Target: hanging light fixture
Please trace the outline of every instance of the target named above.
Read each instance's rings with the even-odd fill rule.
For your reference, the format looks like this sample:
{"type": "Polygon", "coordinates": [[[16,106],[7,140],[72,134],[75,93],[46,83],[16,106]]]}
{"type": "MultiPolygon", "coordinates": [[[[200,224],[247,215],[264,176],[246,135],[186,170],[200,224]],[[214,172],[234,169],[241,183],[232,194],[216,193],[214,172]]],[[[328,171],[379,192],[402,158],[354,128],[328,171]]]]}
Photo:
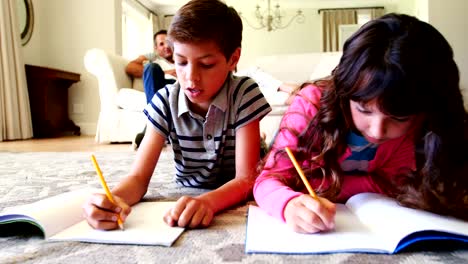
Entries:
{"type": "Polygon", "coordinates": [[[249,22],[247,18],[240,12],[239,13],[243,20],[252,28],[257,30],[265,28],[268,32],[273,31],[279,29],[283,29],[287,27],[295,20],[299,23],[304,23],[305,17],[302,12],[302,10],[298,9],[295,15],[286,23],[284,23],[284,17],[281,12],[279,2],[273,7],[271,7],[270,0],[267,0],[267,5],[266,9],[262,9],[258,3],[254,13],[256,20],[256,25],[249,22]]]}

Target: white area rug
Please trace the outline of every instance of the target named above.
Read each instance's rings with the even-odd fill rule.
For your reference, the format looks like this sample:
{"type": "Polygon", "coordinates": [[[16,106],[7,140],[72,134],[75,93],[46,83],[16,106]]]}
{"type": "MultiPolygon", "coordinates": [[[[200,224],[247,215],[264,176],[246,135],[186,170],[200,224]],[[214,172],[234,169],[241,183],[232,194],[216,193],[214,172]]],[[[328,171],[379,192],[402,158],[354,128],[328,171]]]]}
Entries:
{"type": "MultiPolygon", "coordinates": [[[[37,236],[0,236],[0,263],[188,263],[192,264],[223,263],[364,263],[468,263],[468,249],[453,251],[448,250],[428,251],[421,250],[393,255],[357,254],[295,255],[252,255],[244,253],[245,229],[247,206],[243,205],[216,216],[212,226],[206,229],[186,230],[172,247],[107,245],[72,242],[47,242],[37,236]]],[[[79,188],[90,187],[101,188],[90,159],[90,153],[75,152],[65,153],[18,153],[0,152],[0,211],[5,207],[33,202],[54,195],[79,188]]],[[[170,151],[166,151],[161,157],[151,182],[146,199],[175,200],[182,195],[196,195],[207,190],[178,187],[171,178],[174,173],[173,157],[170,151]]],[[[95,154],[110,187],[114,186],[129,170],[135,156],[134,152],[101,152],[95,154]]]]}

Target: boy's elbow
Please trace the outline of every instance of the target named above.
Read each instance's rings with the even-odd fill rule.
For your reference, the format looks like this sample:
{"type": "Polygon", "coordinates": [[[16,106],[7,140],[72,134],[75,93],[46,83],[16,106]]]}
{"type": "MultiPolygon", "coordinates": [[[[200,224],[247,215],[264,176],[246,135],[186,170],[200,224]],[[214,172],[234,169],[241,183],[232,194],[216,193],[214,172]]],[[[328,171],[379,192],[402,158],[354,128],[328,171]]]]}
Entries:
{"type": "Polygon", "coordinates": [[[237,182],[238,182],[238,188],[239,192],[243,194],[242,196],[244,201],[247,200],[252,197],[252,194],[253,186],[255,182],[255,178],[250,178],[239,179],[237,182]]]}

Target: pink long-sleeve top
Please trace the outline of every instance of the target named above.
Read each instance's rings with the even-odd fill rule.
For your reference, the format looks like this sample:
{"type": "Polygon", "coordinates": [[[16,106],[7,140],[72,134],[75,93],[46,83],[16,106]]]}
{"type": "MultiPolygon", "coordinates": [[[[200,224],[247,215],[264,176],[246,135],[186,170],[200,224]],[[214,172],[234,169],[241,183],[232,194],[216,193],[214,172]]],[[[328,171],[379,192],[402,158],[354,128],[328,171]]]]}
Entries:
{"type": "MultiPolygon", "coordinates": [[[[389,181],[403,170],[415,170],[414,129],[410,129],[410,131],[401,137],[384,142],[378,148],[374,158],[369,163],[367,175],[347,175],[343,176],[341,191],[338,198],[338,202],[344,202],[350,197],[355,194],[364,192],[385,193],[377,184],[369,174],[378,171],[380,175],[384,175],[389,181]]],[[[271,169],[264,169],[256,180],[253,191],[255,200],[260,207],[268,213],[273,216],[284,221],[283,211],[290,200],[307,192],[306,189],[302,192],[294,191],[277,177],[269,175],[280,170],[283,177],[299,177],[296,175],[288,174],[285,169],[294,167],[292,163],[287,156],[275,157],[274,153],[270,153],[264,166],[271,169]]],[[[303,131],[312,118],[316,115],[319,106],[321,94],[321,90],[317,87],[313,85],[309,85],[301,90],[299,94],[288,108],[281,123],[280,127],[287,127],[292,128],[292,131],[303,131]]],[[[296,148],[298,139],[289,129],[281,129],[276,138],[274,144],[274,149],[282,149],[287,146],[294,151],[296,148]]],[[[352,153],[348,147],[344,154],[339,160],[340,162],[344,160],[352,153]]],[[[312,181],[311,184],[314,189],[320,184],[320,181],[312,181]]],[[[308,165],[304,162],[303,166],[308,165]]]]}

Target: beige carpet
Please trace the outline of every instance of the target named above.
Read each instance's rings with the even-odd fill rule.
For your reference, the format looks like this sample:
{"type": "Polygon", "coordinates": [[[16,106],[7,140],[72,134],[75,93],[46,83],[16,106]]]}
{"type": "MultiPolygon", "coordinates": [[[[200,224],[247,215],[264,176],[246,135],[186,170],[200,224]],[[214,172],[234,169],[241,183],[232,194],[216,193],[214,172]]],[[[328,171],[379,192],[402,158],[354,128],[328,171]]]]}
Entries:
{"type": "MultiPolygon", "coordinates": [[[[206,229],[186,230],[172,247],[109,245],[72,242],[47,242],[38,236],[0,236],[0,263],[191,263],[207,264],[207,263],[412,263],[468,263],[468,250],[459,249],[454,251],[450,249],[431,251],[417,248],[412,251],[395,255],[359,254],[290,255],[252,255],[244,253],[245,229],[247,206],[243,205],[218,215],[212,226],[206,229]]],[[[0,211],[5,207],[28,203],[74,189],[88,187],[100,187],[89,157],[90,153],[16,153],[0,152],[0,211]]],[[[195,195],[205,191],[198,189],[180,188],[171,180],[174,172],[172,156],[169,152],[163,155],[155,171],[147,197],[149,199],[175,200],[181,195],[195,195]]],[[[134,151],[117,153],[103,152],[95,154],[110,186],[114,186],[128,172],[135,155],[134,151]]]]}

